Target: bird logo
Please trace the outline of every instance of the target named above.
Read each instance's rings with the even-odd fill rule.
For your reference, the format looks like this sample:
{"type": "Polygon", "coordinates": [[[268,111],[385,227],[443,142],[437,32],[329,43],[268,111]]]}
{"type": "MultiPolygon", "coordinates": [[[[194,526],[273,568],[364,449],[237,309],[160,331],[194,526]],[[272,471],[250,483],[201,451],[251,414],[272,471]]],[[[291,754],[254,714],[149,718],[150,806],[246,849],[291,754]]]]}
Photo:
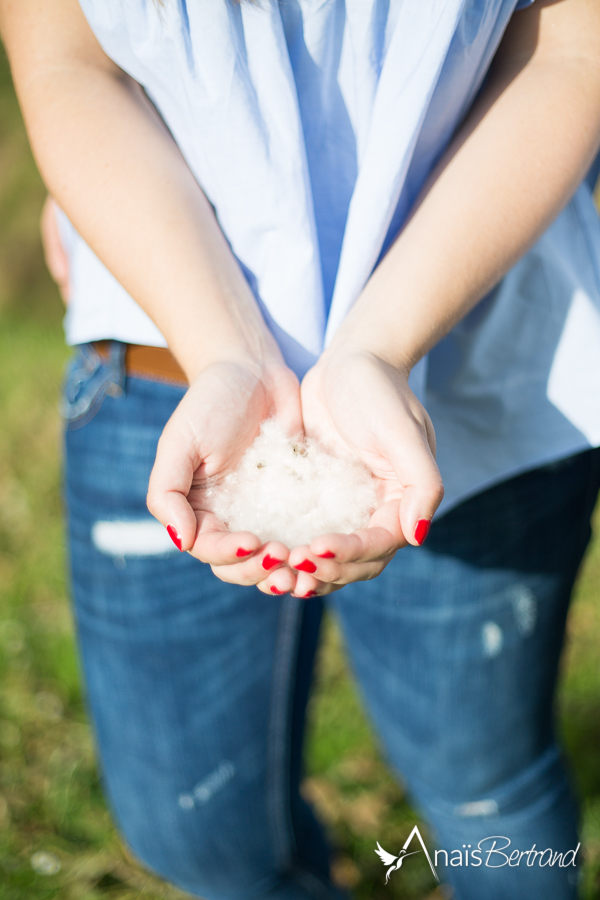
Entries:
{"type": "Polygon", "coordinates": [[[383,864],[388,867],[385,883],[387,884],[392,872],[401,868],[403,862],[407,857],[423,851],[426,857],[435,879],[439,882],[439,878],[428,851],[420,832],[418,826],[415,825],[409,836],[403,846],[398,855],[393,855],[382,848],[378,841],[375,852],[380,858],[383,864]],[[415,837],[417,838],[421,846],[421,850],[408,852],[408,848],[415,837]]]}
{"type": "Polygon", "coordinates": [[[413,851],[410,853],[403,849],[401,850],[399,855],[397,856],[387,852],[380,845],[377,841],[377,848],[375,851],[385,866],[390,866],[386,874],[386,884],[388,883],[391,873],[395,870],[400,869],[404,860],[408,856],[413,855],[422,851],[413,851]]]}

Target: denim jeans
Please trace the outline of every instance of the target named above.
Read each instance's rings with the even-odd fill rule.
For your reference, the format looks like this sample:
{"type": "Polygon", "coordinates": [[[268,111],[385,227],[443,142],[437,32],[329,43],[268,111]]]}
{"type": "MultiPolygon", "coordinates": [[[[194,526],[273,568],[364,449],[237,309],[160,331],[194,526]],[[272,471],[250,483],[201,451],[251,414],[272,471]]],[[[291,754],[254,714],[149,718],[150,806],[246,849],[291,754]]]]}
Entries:
{"type": "MultiPolygon", "coordinates": [[[[160,432],[184,393],[177,386],[124,376],[122,344],[114,343],[110,360],[102,362],[89,344],[81,347],[70,368],[65,391],[67,489],[72,580],[79,644],[106,792],[117,823],[135,854],[166,879],[206,900],[329,900],[346,896],[328,880],[329,847],[311,810],[298,794],[304,715],[324,601],[266,597],[256,589],[222,584],[205,565],[172,547],[146,509],[145,494],[160,432]]],[[[590,533],[589,521],[600,482],[600,452],[589,451],[507,481],[464,502],[432,525],[426,545],[400,551],[378,579],[346,587],[326,600],[338,617],[362,695],[392,768],[400,773],[448,857],[495,835],[511,841],[510,849],[564,852],[577,848],[577,814],[554,738],[553,697],[570,591],[590,533]]],[[[576,897],[577,865],[511,864],[496,852],[483,865],[443,866],[447,858],[438,853],[440,876],[453,883],[458,900],[565,900],[576,897]]]]}

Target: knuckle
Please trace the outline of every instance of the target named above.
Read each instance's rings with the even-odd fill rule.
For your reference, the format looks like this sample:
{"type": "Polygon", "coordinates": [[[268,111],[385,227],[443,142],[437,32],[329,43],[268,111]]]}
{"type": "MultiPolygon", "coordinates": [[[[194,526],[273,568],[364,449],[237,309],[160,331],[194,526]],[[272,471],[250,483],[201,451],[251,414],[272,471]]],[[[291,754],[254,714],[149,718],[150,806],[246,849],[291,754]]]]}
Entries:
{"type": "Polygon", "coordinates": [[[210,567],[213,574],[220,580],[226,583],[230,583],[229,579],[225,577],[225,575],[222,570],[222,566],[212,565],[210,567]]]}
{"type": "Polygon", "coordinates": [[[248,587],[257,585],[257,579],[250,573],[244,573],[237,564],[212,564],[211,569],[216,576],[222,581],[231,584],[235,584],[248,587]]]}
{"type": "Polygon", "coordinates": [[[209,564],[214,571],[213,565],[210,557],[210,553],[207,553],[206,549],[204,549],[196,544],[192,549],[192,555],[196,558],[201,562],[205,564],[209,564]]]}
{"type": "Polygon", "coordinates": [[[443,484],[440,480],[431,483],[424,487],[423,492],[425,496],[433,503],[439,505],[444,495],[444,488],[443,484]]]}
{"type": "Polygon", "coordinates": [[[149,490],[146,497],[146,504],[149,511],[152,515],[158,518],[158,504],[156,495],[153,491],[149,490]]]}
{"type": "Polygon", "coordinates": [[[386,560],[376,564],[370,567],[368,571],[366,580],[372,580],[379,576],[389,561],[390,557],[387,557],[386,560]]]}
{"type": "Polygon", "coordinates": [[[326,584],[330,589],[334,589],[334,586],[342,587],[357,580],[356,572],[362,564],[353,562],[339,567],[335,577],[330,579],[326,584]]]}
{"type": "Polygon", "coordinates": [[[344,565],[334,564],[334,565],[321,568],[319,565],[318,576],[319,580],[324,584],[336,583],[342,577],[344,570],[344,565]]]}
{"type": "Polygon", "coordinates": [[[228,571],[229,567],[228,566],[218,565],[213,564],[211,567],[213,574],[223,582],[230,584],[237,583],[237,579],[232,577],[232,573],[228,571]]]}

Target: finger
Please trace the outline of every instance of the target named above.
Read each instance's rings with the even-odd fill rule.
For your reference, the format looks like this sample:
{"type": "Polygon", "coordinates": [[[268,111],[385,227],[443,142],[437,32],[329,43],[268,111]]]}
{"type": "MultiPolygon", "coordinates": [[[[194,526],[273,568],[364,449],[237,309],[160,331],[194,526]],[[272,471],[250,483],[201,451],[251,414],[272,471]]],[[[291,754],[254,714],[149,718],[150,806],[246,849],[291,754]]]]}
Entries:
{"type": "Polygon", "coordinates": [[[393,525],[396,533],[378,523],[374,514],[368,528],[359,530],[350,534],[333,533],[320,536],[313,541],[310,546],[294,548],[290,554],[289,563],[293,568],[311,573],[317,570],[323,571],[330,561],[340,562],[365,562],[378,560],[388,556],[405,543],[400,529],[397,510],[398,502],[383,505],[392,509],[388,512],[381,507],[380,519],[383,523],[393,525]]]}
{"type": "MultiPolygon", "coordinates": [[[[400,500],[394,500],[383,504],[374,512],[369,522],[368,529],[369,531],[381,528],[385,530],[391,537],[391,541],[389,545],[391,552],[405,547],[408,543],[401,528],[399,512],[400,504],[400,500]]],[[[381,556],[385,555],[386,548],[382,545],[382,549],[381,556]]],[[[376,558],[371,556],[370,559],[376,558]]]]}
{"type": "Polygon", "coordinates": [[[262,547],[262,543],[257,536],[249,532],[240,532],[230,533],[223,524],[211,513],[207,513],[202,518],[197,537],[190,553],[203,562],[215,566],[233,565],[249,558],[262,547]]]}
{"type": "Polygon", "coordinates": [[[331,583],[340,587],[357,582],[372,580],[378,577],[393,557],[393,555],[383,560],[371,563],[347,563],[339,565],[339,569],[336,579],[331,583]]]}
{"type": "Polygon", "coordinates": [[[426,432],[427,441],[429,445],[431,453],[435,461],[436,458],[437,446],[435,431],[429,414],[424,410],[425,415],[424,417],[424,421],[426,432]]]}
{"type": "Polygon", "coordinates": [[[401,443],[394,439],[384,438],[382,448],[403,487],[399,510],[399,524],[403,535],[407,542],[416,546],[422,544],[427,535],[432,518],[442,500],[444,491],[442,480],[427,436],[426,417],[422,428],[415,422],[408,427],[403,423],[404,438],[401,443]]]}
{"type": "MultiPolygon", "coordinates": [[[[295,584],[296,573],[289,569],[286,564],[289,552],[285,546],[279,542],[269,542],[261,548],[260,552],[243,561],[228,565],[213,566],[213,570],[218,577],[227,582],[245,585],[257,585],[266,580],[268,576],[276,574],[280,577],[279,569],[288,568],[292,580],[290,589],[285,586],[285,590],[292,589],[295,584]]],[[[280,583],[276,579],[269,582],[275,584],[280,583]]],[[[285,585],[290,580],[286,576],[285,585]]]]}
{"type": "MultiPolygon", "coordinates": [[[[319,580],[323,588],[335,586],[340,587],[354,582],[370,580],[377,577],[391,560],[394,553],[384,559],[374,562],[348,563],[331,563],[319,571],[319,580]]],[[[317,593],[325,593],[320,588],[317,593]]]]}
{"type": "Polygon", "coordinates": [[[149,510],[167,529],[180,550],[190,550],[195,543],[198,525],[196,515],[187,499],[192,483],[197,463],[192,437],[173,427],[168,423],[159,440],[155,462],[151,473],[147,496],[147,505],[149,510]]]}
{"type": "Polygon", "coordinates": [[[340,589],[345,585],[341,584],[327,583],[313,578],[309,583],[306,583],[304,577],[299,577],[292,595],[299,599],[308,600],[317,597],[324,597],[340,589]]]}
{"type": "Polygon", "coordinates": [[[285,566],[275,572],[275,573],[256,585],[261,592],[268,595],[276,597],[295,592],[297,579],[295,574],[289,567],[285,566]]]}
{"type": "Polygon", "coordinates": [[[272,386],[273,400],[273,414],[280,423],[286,434],[292,437],[303,431],[303,425],[300,398],[300,384],[295,374],[287,368],[278,371],[277,376],[272,386]]]}
{"type": "Polygon", "coordinates": [[[376,578],[390,562],[394,555],[393,553],[383,559],[374,562],[358,563],[342,563],[330,561],[320,566],[316,576],[308,576],[302,573],[299,574],[294,594],[305,599],[318,595],[323,596],[353,582],[370,580],[376,578]]]}
{"type": "Polygon", "coordinates": [[[318,596],[323,596],[329,592],[329,586],[313,576],[303,572],[296,572],[296,583],[294,591],[294,596],[303,599],[309,599],[318,596]]]}
{"type": "Polygon", "coordinates": [[[358,581],[368,580],[377,577],[394,556],[395,550],[373,561],[363,562],[341,562],[335,559],[319,560],[313,576],[308,576],[301,571],[298,575],[298,581],[296,592],[299,596],[305,596],[307,591],[313,590],[322,593],[317,584],[318,581],[323,585],[343,585],[358,581]],[[314,581],[308,581],[306,577],[311,577],[314,581]]]}

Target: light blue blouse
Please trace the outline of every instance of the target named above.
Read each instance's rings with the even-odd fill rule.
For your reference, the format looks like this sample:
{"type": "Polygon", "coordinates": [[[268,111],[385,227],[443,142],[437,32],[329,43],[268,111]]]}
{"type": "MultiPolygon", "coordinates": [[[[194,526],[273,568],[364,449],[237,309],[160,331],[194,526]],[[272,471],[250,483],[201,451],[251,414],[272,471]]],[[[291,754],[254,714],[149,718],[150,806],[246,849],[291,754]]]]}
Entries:
{"type": "MultiPolygon", "coordinates": [[[[474,99],[511,15],[531,0],[297,0],[231,3],[227,0],[164,0],[162,7],[149,0],[80,0],[84,13],[107,54],[144,87],[162,115],[209,200],[290,366],[301,376],[326,346],[407,216],[419,189],[474,99]]],[[[438,459],[446,487],[445,509],[469,494],[512,474],[600,442],[600,224],[586,183],[536,246],[413,373],[413,384],[433,418],[438,440],[438,459]]],[[[164,338],[68,224],[63,225],[72,265],[73,295],[65,323],[71,344],[106,337],[164,346],[164,338]]]]}

